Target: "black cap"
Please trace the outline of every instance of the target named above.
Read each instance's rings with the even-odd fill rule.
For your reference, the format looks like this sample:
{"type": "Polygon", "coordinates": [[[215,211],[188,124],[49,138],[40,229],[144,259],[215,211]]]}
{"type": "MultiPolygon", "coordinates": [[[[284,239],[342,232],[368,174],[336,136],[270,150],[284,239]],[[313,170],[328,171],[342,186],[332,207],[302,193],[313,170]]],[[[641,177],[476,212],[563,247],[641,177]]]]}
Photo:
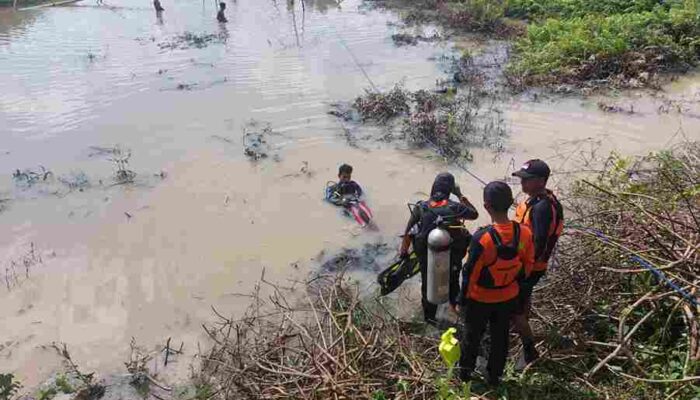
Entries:
{"type": "Polygon", "coordinates": [[[435,201],[439,201],[443,200],[448,199],[450,195],[454,190],[455,183],[455,179],[452,173],[444,172],[437,175],[434,181],[431,191],[431,199],[435,201]]]}
{"type": "Polygon", "coordinates": [[[490,204],[495,211],[501,211],[499,212],[507,211],[513,203],[513,195],[510,186],[504,182],[500,181],[495,181],[488,183],[484,189],[484,201],[490,204]]]}
{"type": "Polygon", "coordinates": [[[532,159],[523,164],[523,166],[517,171],[512,174],[512,176],[516,176],[522,178],[548,178],[550,175],[550,169],[547,164],[543,161],[539,159],[532,159]]]}

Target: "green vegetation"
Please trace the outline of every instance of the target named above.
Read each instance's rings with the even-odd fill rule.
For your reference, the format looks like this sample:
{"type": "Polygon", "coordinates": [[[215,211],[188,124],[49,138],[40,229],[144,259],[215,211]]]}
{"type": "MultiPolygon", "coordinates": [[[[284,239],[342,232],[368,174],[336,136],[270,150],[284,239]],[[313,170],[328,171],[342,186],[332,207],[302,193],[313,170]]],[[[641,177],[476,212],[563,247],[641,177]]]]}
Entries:
{"type": "Polygon", "coordinates": [[[54,398],[58,392],[56,388],[52,386],[48,388],[40,389],[37,395],[37,400],[50,400],[54,398]]]}
{"type": "Polygon", "coordinates": [[[75,390],[71,384],[69,382],[66,376],[65,375],[61,375],[56,378],[55,385],[57,389],[64,393],[69,394],[74,392],[75,390]]]}
{"type": "Polygon", "coordinates": [[[700,53],[700,3],[696,0],[674,0],[662,4],[647,0],[626,1],[616,0],[593,1],[549,0],[514,0],[507,11],[508,15],[533,19],[525,36],[518,40],[515,45],[516,55],[510,66],[509,72],[524,84],[556,83],[561,82],[576,83],[598,80],[618,86],[640,86],[653,83],[653,73],[686,69],[695,64],[700,53]]]}
{"type": "Polygon", "coordinates": [[[201,382],[195,385],[195,394],[194,398],[197,400],[207,400],[211,398],[214,394],[214,392],[211,385],[201,382]]]}
{"type": "Polygon", "coordinates": [[[515,37],[514,55],[507,69],[507,76],[511,84],[517,87],[566,83],[576,86],[591,85],[606,85],[618,87],[654,86],[658,81],[658,72],[684,72],[695,65],[700,55],[700,0],[422,0],[409,3],[401,0],[372,1],[372,3],[401,10],[405,22],[409,24],[427,22],[440,24],[454,31],[483,33],[500,37],[515,37]]]}
{"type": "Polygon", "coordinates": [[[13,398],[13,397],[21,387],[20,383],[16,381],[13,374],[0,374],[0,400],[9,400],[13,398]]]}
{"type": "Polygon", "coordinates": [[[590,14],[607,15],[633,13],[638,13],[647,11],[651,11],[657,6],[664,3],[657,0],[547,0],[509,0],[507,15],[511,17],[524,18],[549,18],[556,17],[563,18],[584,17],[590,14]]]}
{"type": "Polygon", "coordinates": [[[642,157],[621,157],[614,154],[604,161],[605,167],[596,176],[575,182],[567,196],[567,205],[574,217],[567,220],[568,229],[559,247],[557,257],[560,267],[549,279],[548,290],[535,299],[535,306],[543,318],[538,330],[547,332],[545,342],[552,360],[566,356],[568,361],[556,363],[566,369],[571,381],[584,379],[611,398],[691,399],[698,394],[697,377],[700,373],[700,334],[698,328],[697,287],[698,250],[696,237],[700,232],[700,192],[697,177],[700,172],[699,144],[690,142],[676,148],[642,157]]]}

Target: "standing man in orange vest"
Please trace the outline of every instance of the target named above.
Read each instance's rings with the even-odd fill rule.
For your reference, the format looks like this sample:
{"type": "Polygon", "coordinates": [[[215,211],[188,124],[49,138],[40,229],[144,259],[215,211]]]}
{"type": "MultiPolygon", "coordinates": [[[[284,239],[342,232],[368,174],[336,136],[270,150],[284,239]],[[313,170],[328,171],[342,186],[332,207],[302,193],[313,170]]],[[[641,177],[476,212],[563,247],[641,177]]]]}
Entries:
{"type": "Polygon", "coordinates": [[[552,191],[546,188],[547,183],[551,170],[544,161],[537,159],[526,161],[522,168],[511,175],[521,178],[522,191],[529,196],[527,200],[519,204],[516,210],[516,221],[529,227],[533,234],[535,250],[535,262],[532,274],[524,281],[520,292],[518,309],[513,319],[516,330],[520,335],[523,346],[523,356],[525,363],[529,364],[539,358],[539,354],[535,346],[534,337],[529,322],[529,316],[531,308],[531,297],[535,286],[546,273],[549,259],[563,230],[563,209],[560,203],[552,191]]]}
{"type": "Polygon", "coordinates": [[[509,325],[518,304],[520,282],[530,274],[534,264],[534,245],[530,228],[508,219],[508,211],[513,203],[512,191],[506,183],[496,181],[488,184],[484,189],[484,207],[491,217],[493,224],[479,230],[473,236],[470,245],[468,259],[463,268],[462,303],[466,334],[463,340],[460,362],[460,378],[464,381],[469,381],[474,370],[481,339],[488,323],[490,329],[491,346],[488,361],[488,373],[487,380],[490,385],[498,385],[504,369],[508,351],[509,325]]]}

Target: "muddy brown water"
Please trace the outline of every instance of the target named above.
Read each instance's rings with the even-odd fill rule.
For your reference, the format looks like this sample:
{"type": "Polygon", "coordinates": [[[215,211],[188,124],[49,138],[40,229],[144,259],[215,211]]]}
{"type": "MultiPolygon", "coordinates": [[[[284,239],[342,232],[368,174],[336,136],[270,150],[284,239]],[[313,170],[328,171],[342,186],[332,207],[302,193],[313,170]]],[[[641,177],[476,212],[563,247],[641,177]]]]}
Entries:
{"type": "MultiPolygon", "coordinates": [[[[206,342],[200,325],[214,319],[210,306],[239,316],[250,299],[239,295],[250,292],[262,272],[277,282],[302,277],[337,249],[384,241],[395,245],[407,217],[406,201],[420,199],[436,173],[447,168],[456,174],[465,192],[480,205],[480,184],[460,169],[445,165],[428,151],[413,151],[362,140],[360,149],[347,146],[342,125],[327,112],[332,101],[353,99],[369,85],[361,66],[376,86],[387,89],[402,79],[408,89],[430,88],[445,74],[434,60],[452,47],[451,43],[396,47],[392,43],[394,14],[361,9],[359,1],[310,1],[240,0],[227,4],[228,25],[216,24],[214,2],[165,1],[162,20],[157,19],[149,1],[128,0],[99,7],[92,1],[19,12],[0,11],[0,199],[8,198],[0,217],[0,372],[13,372],[31,386],[56,369],[57,361],[39,346],[55,341],[67,343],[75,359],[89,371],[121,372],[131,338],[153,350],[170,336],[191,354],[206,342]],[[343,161],[356,167],[355,177],[368,191],[378,230],[366,231],[321,201],[322,188],[343,161]],[[251,119],[268,122],[277,134],[269,140],[279,158],[252,163],[242,155],[242,127],[251,119]],[[93,186],[71,192],[53,182],[26,188],[13,182],[12,170],[45,166],[58,178],[82,171],[93,186]],[[129,167],[137,173],[136,185],[110,185],[114,165],[89,147],[120,145],[133,151],[129,167]],[[218,35],[204,48],[161,49],[185,31],[218,35]],[[20,266],[32,242],[43,260],[26,271],[20,266]],[[165,179],[153,176],[165,170],[165,179]]],[[[470,170],[486,180],[502,178],[527,158],[538,157],[550,160],[560,184],[590,156],[615,149],[623,153],[643,153],[687,138],[700,139],[700,80],[693,74],[669,86],[663,96],[675,101],[666,113],[667,100],[639,92],[600,99],[518,97],[504,104],[504,116],[509,133],[503,153],[477,148],[470,170]],[[595,104],[599,100],[634,108],[634,114],[600,112],[595,104]]],[[[378,130],[360,127],[356,136],[370,135],[378,130]]],[[[183,359],[176,374],[188,369],[183,359]]]]}

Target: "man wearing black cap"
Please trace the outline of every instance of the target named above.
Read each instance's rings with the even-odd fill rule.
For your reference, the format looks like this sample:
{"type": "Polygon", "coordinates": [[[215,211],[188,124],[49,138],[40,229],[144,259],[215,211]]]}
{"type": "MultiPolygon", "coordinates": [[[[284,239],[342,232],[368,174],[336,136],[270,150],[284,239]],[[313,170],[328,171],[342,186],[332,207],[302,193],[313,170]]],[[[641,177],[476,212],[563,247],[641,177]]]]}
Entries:
{"type": "Polygon", "coordinates": [[[445,221],[449,221],[451,226],[448,230],[452,239],[450,246],[450,261],[452,265],[450,269],[450,283],[449,296],[451,305],[456,304],[459,293],[459,274],[471,235],[464,227],[456,228],[465,220],[473,220],[479,217],[475,208],[461,192],[452,173],[441,173],[436,176],[433,184],[429,200],[420,202],[412,209],[399,252],[400,257],[408,257],[411,241],[417,255],[421,269],[421,294],[425,322],[436,326],[436,318],[437,305],[430,303],[427,299],[427,236],[437,225],[438,216],[445,221]],[[460,203],[449,200],[451,194],[455,195],[460,199],[460,203]]]}
{"type": "Polygon", "coordinates": [[[518,171],[511,175],[521,178],[522,191],[529,196],[527,200],[519,204],[516,210],[516,221],[531,228],[533,235],[535,247],[535,263],[532,274],[522,284],[518,310],[513,319],[515,328],[519,332],[523,345],[523,356],[525,363],[530,363],[536,360],[539,356],[535,346],[533,333],[528,321],[531,305],[531,298],[534,287],[545,274],[547,269],[548,261],[563,230],[563,209],[560,203],[552,191],[546,188],[547,181],[550,175],[550,169],[544,161],[537,159],[527,161],[518,171]]]}
{"type": "Polygon", "coordinates": [[[468,259],[463,268],[462,299],[463,313],[466,331],[462,341],[462,348],[460,362],[460,378],[465,381],[470,380],[474,369],[481,339],[488,323],[491,341],[487,380],[490,385],[497,385],[503,372],[508,351],[509,324],[518,304],[520,284],[531,271],[534,263],[534,247],[531,231],[528,227],[508,219],[508,211],[513,202],[512,191],[506,183],[496,181],[488,184],[484,189],[483,199],[485,208],[491,217],[493,223],[475,233],[470,243],[468,259]]]}

